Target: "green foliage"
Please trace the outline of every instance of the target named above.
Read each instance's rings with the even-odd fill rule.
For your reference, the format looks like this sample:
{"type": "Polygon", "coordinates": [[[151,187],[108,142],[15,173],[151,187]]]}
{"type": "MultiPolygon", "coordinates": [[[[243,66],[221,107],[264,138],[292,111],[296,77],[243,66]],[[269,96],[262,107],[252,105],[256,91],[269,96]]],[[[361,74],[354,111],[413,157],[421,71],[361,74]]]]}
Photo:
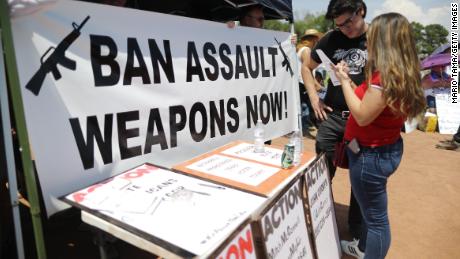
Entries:
{"type": "Polygon", "coordinates": [[[419,56],[422,52],[423,47],[423,43],[422,38],[423,40],[424,27],[423,25],[417,22],[413,22],[411,23],[414,33],[417,51],[419,54],[419,56]]]}
{"type": "MultiPolygon", "coordinates": [[[[424,57],[430,54],[438,47],[447,42],[447,38],[449,35],[449,31],[439,24],[432,24],[425,26],[417,22],[412,22],[412,26],[415,34],[416,45],[419,56],[424,57]]],[[[306,29],[315,29],[324,33],[332,29],[333,29],[333,23],[325,18],[324,13],[316,14],[306,13],[303,18],[294,22],[295,33],[298,35],[298,40],[302,36],[306,29]]],[[[264,28],[272,30],[290,32],[290,24],[284,21],[273,20],[265,21],[264,28]]]]}
{"type": "MultiPolygon", "coordinates": [[[[333,28],[332,22],[326,19],[324,14],[320,14],[316,15],[309,13],[307,13],[302,20],[294,21],[294,28],[296,34],[297,34],[299,39],[307,29],[315,29],[319,31],[324,33],[333,28]]],[[[265,29],[289,32],[290,30],[290,25],[289,23],[277,20],[266,20],[264,26],[265,29]]]]}
{"type": "Polygon", "coordinates": [[[447,43],[447,39],[449,32],[442,25],[438,24],[432,24],[425,26],[421,24],[416,22],[411,22],[414,31],[416,43],[417,50],[420,56],[423,57],[430,55],[434,50],[443,44],[447,43]]]}
{"type": "Polygon", "coordinates": [[[319,31],[324,33],[333,28],[333,26],[332,22],[326,19],[324,14],[315,15],[310,13],[308,13],[304,16],[303,20],[297,21],[294,23],[295,31],[299,37],[302,36],[306,29],[315,29],[319,31]]]}
{"type": "Polygon", "coordinates": [[[449,34],[449,33],[442,25],[436,24],[431,24],[426,26],[425,27],[425,33],[426,39],[425,39],[427,43],[425,48],[428,54],[434,51],[435,49],[443,44],[447,43],[447,38],[449,34]]]}
{"type": "Polygon", "coordinates": [[[264,23],[264,28],[266,29],[278,31],[282,31],[289,32],[290,30],[290,24],[286,22],[282,22],[278,20],[266,20],[264,23]]]}

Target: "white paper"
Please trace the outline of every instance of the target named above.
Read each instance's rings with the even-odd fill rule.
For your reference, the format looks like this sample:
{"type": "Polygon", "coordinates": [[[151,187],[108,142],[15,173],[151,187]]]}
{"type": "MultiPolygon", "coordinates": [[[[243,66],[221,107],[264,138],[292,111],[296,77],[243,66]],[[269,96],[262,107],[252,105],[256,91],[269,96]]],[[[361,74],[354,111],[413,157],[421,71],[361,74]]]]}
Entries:
{"type": "Polygon", "coordinates": [[[418,122],[416,118],[412,118],[412,120],[406,120],[404,124],[405,133],[407,134],[412,132],[416,129],[417,129],[418,122]]]}
{"type": "Polygon", "coordinates": [[[334,205],[325,157],[324,154],[317,162],[308,169],[305,175],[308,194],[309,204],[314,238],[316,245],[318,258],[341,258],[341,251],[337,225],[335,215],[334,205]]]}
{"type": "Polygon", "coordinates": [[[80,197],[78,193],[85,194],[84,198],[80,199],[78,203],[107,215],[151,235],[159,238],[199,255],[216,248],[232,233],[257,209],[261,206],[265,199],[261,197],[197,179],[162,169],[151,169],[137,177],[126,177],[126,173],[118,176],[112,180],[94,188],[90,187],[81,191],[68,195],[67,199],[77,202],[76,197],[80,197]],[[127,181],[130,184],[119,184],[127,181]]]}
{"type": "Polygon", "coordinates": [[[262,218],[261,221],[268,258],[313,258],[313,254],[311,250],[309,237],[305,217],[304,205],[301,196],[302,195],[300,181],[297,181],[267,212],[262,218]]]}
{"type": "Polygon", "coordinates": [[[242,143],[237,145],[222,152],[224,154],[230,155],[238,157],[252,160],[269,164],[279,167],[281,166],[281,159],[283,150],[275,148],[264,147],[264,152],[254,152],[254,144],[242,143]]]}
{"type": "Polygon", "coordinates": [[[316,49],[317,53],[322,62],[323,65],[324,63],[325,68],[329,74],[330,75],[330,79],[334,86],[338,86],[341,85],[339,80],[337,78],[334,71],[332,70],[331,65],[335,65],[325,54],[321,49],[316,49]]]}
{"type": "Polygon", "coordinates": [[[270,177],[278,172],[280,168],[273,167],[251,162],[219,155],[214,155],[194,163],[187,166],[187,168],[212,175],[217,176],[253,186],[257,186],[270,177]]]}
{"type": "Polygon", "coordinates": [[[436,103],[438,119],[439,132],[442,134],[455,134],[457,131],[460,124],[460,104],[451,104],[451,99],[449,95],[442,94],[438,94],[434,97],[436,98],[436,103]]]}

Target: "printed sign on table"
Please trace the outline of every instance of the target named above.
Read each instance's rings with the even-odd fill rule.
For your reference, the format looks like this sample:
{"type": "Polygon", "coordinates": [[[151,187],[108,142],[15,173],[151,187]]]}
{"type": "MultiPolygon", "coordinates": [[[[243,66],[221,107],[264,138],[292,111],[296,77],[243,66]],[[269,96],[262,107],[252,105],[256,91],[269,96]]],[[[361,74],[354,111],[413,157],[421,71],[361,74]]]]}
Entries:
{"type": "Polygon", "coordinates": [[[324,154],[306,170],[305,177],[305,183],[307,187],[308,201],[311,219],[311,224],[313,229],[314,241],[318,258],[324,258],[337,259],[341,258],[341,249],[335,213],[334,205],[325,154],[324,154]]]}
{"type": "Polygon", "coordinates": [[[253,186],[257,186],[272,176],[280,170],[275,167],[266,166],[261,164],[233,158],[216,154],[194,163],[191,164],[186,168],[212,175],[247,184],[253,186]]]}
{"type": "Polygon", "coordinates": [[[267,258],[271,259],[278,258],[282,259],[287,258],[314,258],[309,237],[309,232],[307,228],[303,199],[302,198],[302,187],[299,178],[274,204],[268,211],[263,214],[259,222],[263,235],[266,253],[267,258]]]}
{"type": "MultiPolygon", "coordinates": [[[[284,149],[273,147],[265,147],[264,153],[254,153],[254,145],[245,142],[237,141],[175,166],[173,168],[179,171],[244,190],[265,196],[269,196],[276,189],[282,188],[282,184],[288,184],[289,180],[294,178],[300,167],[293,167],[286,169],[281,169],[281,156],[284,149]]],[[[315,154],[307,152],[303,152],[301,159],[301,166],[315,159],[315,154]]]]}
{"type": "Polygon", "coordinates": [[[217,256],[211,256],[211,258],[224,259],[236,258],[247,259],[256,259],[257,257],[256,249],[254,245],[253,234],[252,228],[251,228],[250,224],[246,224],[246,226],[239,232],[237,234],[222,250],[217,256]]]}
{"type": "Polygon", "coordinates": [[[255,161],[279,167],[281,163],[282,152],[279,148],[275,148],[267,146],[264,147],[264,152],[254,152],[254,145],[249,143],[241,143],[234,146],[223,151],[222,150],[222,154],[224,154],[236,157],[255,161]]]}
{"type": "Polygon", "coordinates": [[[167,250],[177,250],[182,251],[182,255],[187,254],[201,255],[215,249],[239,227],[265,200],[264,198],[176,173],[150,165],[146,164],[97,184],[66,196],[65,200],[72,204],[85,210],[90,209],[96,212],[111,222],[118,222],[121,226],[126,225],[138,232],[149,240],[149,235],[160,240],[157,245],[163,247],[167,250]]]}

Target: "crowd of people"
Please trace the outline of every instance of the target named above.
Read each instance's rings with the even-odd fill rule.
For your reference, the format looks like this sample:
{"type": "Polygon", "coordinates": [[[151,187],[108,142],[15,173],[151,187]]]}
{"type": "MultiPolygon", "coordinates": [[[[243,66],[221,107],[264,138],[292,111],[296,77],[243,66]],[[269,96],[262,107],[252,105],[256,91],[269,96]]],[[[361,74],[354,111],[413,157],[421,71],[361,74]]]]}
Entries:
{"type": "MultiPolygon", "coordinates": [[[[357,258],[384,258],[389,250],[391,239],[391,234],[387,211],[388,203],[386,187],[388,179],[397,169],[403,153],[403,142],[400,133],[406,119],[414,118],[425,111],[427,100],[429,108],[435,108],[434,100],[422,90],[437,84],[450,85],[451,78],[443,71],[444,67],[438,66],[432,68],[430,73],[421,80],[420,63],[416,50],[414,35],[410,24],[404,16],[396,13],[387,13],[374,18],[371,24],[365,24],[366,6],[363,1],[331,0],[325,17],[334,22],[336,28],[323,36],[318,32],[306,31],[303,37],[310,39],[309,44],[298,44],[297,52],[301,65],[300,96],[303,106],[308,106],[315,119],[310,119],[307,112],[301,111],[305,117],[303,122],[307,127],[313,124],[319,128],[316,137],[316,153],[326,153],[331,180],[335,173],[334,155],[338,143],[344,142],[348,157],[349,175],[352,188],[351,193],[348,220],[350,233],[354,240],[341,242],[343,252],[357,258]],[[316,50],[322,50],[335,65],[333,69],[340,82],[340,86],[335,86],[329,81],[325,99],[318,97],[318,83],[315,77],[314,69],[322,62],[316,50]]],[[[460,128],[451,140],[444,141],[436,147],[454,150],[460,146],[460,128]]]]}
{"type": "MultiPolygon", "coordinates": [[[[366,4],[361,0],[330,0],[325,18],[333,21],[336,28],[324,34],[314,29],[308,29],[300,38],[296,47],[299,64],[299,89],[304,135],[316,138],[315,148],[317,153],[325,153],[332,181],[336,171],[334,156],[338,143],[344,143],[349,162],[349,174],[351,185],[351,192],[348,219],[349,231],[353,237],[353,241],[341,241],[342,251],[356,258],[384,258],[389,250],[391,239],[391,234],[388,216],[388,203],[386,186],[388,179],[397,169],[403,155],[403,142],[400,133],[406,119],[412,119],[426,110],[426,101],[423,88],[428,79],[420,77],[420,62],[416,51],[414,33],[408,20],[398,13],[389,13],[378,16],[368,25],[364,20],[367,11],[366,4]],[[340,82],[340,86],[334,86],[332,80],[328,80],[317,50],[322,50],[335,65],[331,68],[340,82]],[[323,82],[326,82],[326,95],[320,96],[319,92],[324,89],[323,82]],[[317,128],[316,137],[309,134],[310,130],[317,128]]],[[[263,9],[249,8],[240,19],[240,25],[261,28],[263,23],[263,9]]],[[[440,70],[433,69],[432,81],[449,82],[449,78],[440,70]]],[[[444,145],[460,143],[460,133],[456,133],[453,140],[445,141],[444,145]]]]}
{"type": "MultiPolygon", "coordinates": [[[[375,17],[370,24],[365,24],[366,6],[363,1],[331,0],[325,17],[334,22],[335,28],[304,50],[297,48],[299,58],[302,64],[301,75],[301,100],[308,105],[317,122],[318,132],[316,136],[316,152],[326,154],[331,180],[336,172],[335,154],[339,143],[343,143],[347,153],[350,181],[352,186],[348,219],[349,230],[354,239],[350,241],[341,241],[342,251],[356,258],[385,258],[392,240],[388,216],[387,181],[399,166],[403,152],[403,142],[400,133],[405,121],[436,108],[434,96],[427,93],[427,89],[450,87],[451,77],[445,70],[445,65],[432,66],[429,73],[422,77],[420,64],[413,31],[408,19],[397,13],[388,13],[375,17]],[[322,62],[316,50],[322,50],[335,65],[333,70],[341,85],[336,87],[329,81],[325,98],[318,97],[314,69],[322,62]]],[[[460,126],[452,139],[442,141],[435,147],[450,150],[460,150],[460,145],[460,126]]]]}

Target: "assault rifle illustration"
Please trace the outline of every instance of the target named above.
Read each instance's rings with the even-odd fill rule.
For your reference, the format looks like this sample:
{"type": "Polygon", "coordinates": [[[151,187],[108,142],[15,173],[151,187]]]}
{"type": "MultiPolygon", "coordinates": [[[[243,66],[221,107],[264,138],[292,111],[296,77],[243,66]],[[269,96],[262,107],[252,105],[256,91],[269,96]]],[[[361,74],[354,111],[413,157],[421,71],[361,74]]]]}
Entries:
{"type": "Polygon", "coordinates": [[[286,67],[286,71],[289,71],[291,75],[291,77],[293,76],[293,72],[291,67],[290,64],[289,60],[286,54],[281,46],[281,44],[275,37],[275,40],[277,43],[282,54],[284,58],[283,63],[282,61],[282,66],[285,67],[286,67]]]}
{"type": "Polygon", "coordinates": [[[74,22],[72,23],[73,31],[68,35],[55,47],[49,47],[47,51],[41,56],[40,60],[41,64],[38,70],[28,82],[25,87],[33,93],[38,96],[39,93],[46,76],[50,72],[51,72],[55,80],[59,80],[62,76],[58,69],[57,64],[61,65],[71,70],[76,70],[76,62],[73,60],[66,57],[65,53],[70,46],[80,35],[80,31],[87,21],[89,20],[90,16],[87,16],[80,25],[79,25],[74,22]],[[44,60],[47,54],[54,49],[52,54],[44,60]]]}

